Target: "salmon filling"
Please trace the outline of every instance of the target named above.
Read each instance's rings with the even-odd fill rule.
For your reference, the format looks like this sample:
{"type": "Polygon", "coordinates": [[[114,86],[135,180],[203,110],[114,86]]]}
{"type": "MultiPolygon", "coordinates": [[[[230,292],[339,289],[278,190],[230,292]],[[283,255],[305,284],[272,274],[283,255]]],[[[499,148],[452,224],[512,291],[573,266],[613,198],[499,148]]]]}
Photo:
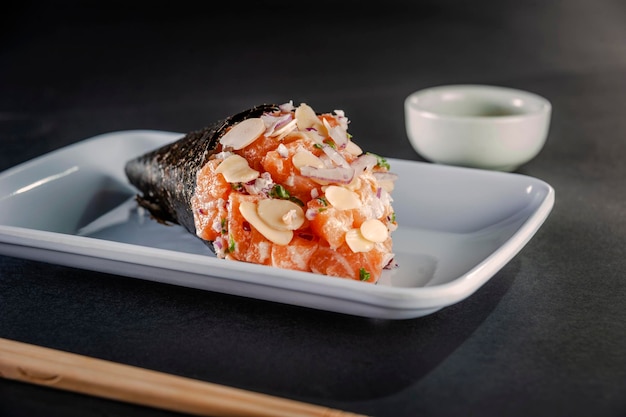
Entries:
{"type": "Polygon", "coordinates": [[[376,283],[384,269],[393,266],[392,233],[397,227],[391,196],[395,178],[386,160],[370,153],[364,153],[347,132],[349,122],[343,111],[336,110],[332,113],[318,114],[304,102],[296,107],[290,102],[279,106],[279,110],[240,122],[229,128],[221,138],[215,153],[197,174],[195,191],[191,201],[197,236],[212,243],[216,255],[221,258],[376,283]]]}

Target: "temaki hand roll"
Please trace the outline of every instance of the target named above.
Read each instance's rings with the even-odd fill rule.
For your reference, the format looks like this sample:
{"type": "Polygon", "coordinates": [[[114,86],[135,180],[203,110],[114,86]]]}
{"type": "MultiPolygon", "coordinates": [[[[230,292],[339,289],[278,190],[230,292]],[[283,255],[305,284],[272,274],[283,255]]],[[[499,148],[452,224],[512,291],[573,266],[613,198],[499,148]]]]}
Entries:
{"type": "Polygon", "coordinates": [[[349,121],[341,109],[330,113],[317,113],[305,103],[295,106],[290,102],[281,105],[265,104],[249,109],[186,135],[178,140],[127,162],[125,170],[129,181],[139,190],[138,203],[149,210],[156,220],[177,223],[207,243],[217,257],[376,283],[384,269],[395,267],[391,234],[397,227],[391,196],[395,178],[384,158],[362,151],[347,132],[349,121]]]}

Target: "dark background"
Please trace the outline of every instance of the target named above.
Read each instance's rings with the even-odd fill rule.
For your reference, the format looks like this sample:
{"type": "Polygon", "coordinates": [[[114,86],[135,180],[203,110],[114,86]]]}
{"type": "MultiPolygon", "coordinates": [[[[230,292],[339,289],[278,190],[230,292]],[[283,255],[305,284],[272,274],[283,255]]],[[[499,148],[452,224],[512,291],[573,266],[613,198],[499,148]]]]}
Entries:
{"type": "MultiPolygon", "coordinates": [[[[185,132],[262,102],[307,102],[317,110],[344,109],[351,121],[350,131],[364,148],[389,157],[422,160],[409,145],[404,128],[403,99],[414,90],[441,84],[484,83],[524,89],[543,95],[553,103],[552,126],[544,151],[517,172],[545,180],[556,189],[556,202],[550,217],[525,248],[474,295],[459,303],[423,318],[395,321],[374,320],[183,288],[0,255],[0,337],[7,338],[379,417],[448,416],[625,416],[626,408],[626,128],[626,3],[621,1],[495,1],[470,2],[434,1],[388,1],[365,5],[358,1],[294,3],[257,2],[252,5],[173,2],[24,2],[2,11],[0,20],[0,170],[101,133],[129,129],[150,129],[185,132]]],[[[0,416],[171,416],[175,414],[0,379],[0,416]]]]}

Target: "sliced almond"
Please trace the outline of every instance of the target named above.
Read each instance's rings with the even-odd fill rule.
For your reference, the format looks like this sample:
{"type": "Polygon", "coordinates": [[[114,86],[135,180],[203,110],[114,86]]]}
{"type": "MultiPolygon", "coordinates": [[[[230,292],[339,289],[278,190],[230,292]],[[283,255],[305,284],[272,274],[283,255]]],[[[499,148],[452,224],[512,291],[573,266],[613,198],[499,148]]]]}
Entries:
{"type": "Polygon", "coordinates": [[[274,131],[272,135],[272,137],[276,137],[277,141],[283,138],[293,131],[297,126],[297,121],[294,119],[279,129],[274,131]]]}
{"type": "Polygon", "coordinates": [[[222,161],[215,170],[216,173],[221,173],[228,183],[236,183],[241,182],[245,183],[253,180],[259,177],[260,173],[249,166],[247,160],[241,156],[236,154],[232,154],[222,161]]]}
{"type": "Polygon", "coordinates": [[[357,193],[346,188],[340,186],[330,185],[326,188],[325,193],[326,197],[329,203],[334,207],[341,210],[355,209],[361,207],[361,201],[357,193]]]}
{"type": "Polygon", "coordinates": [[[346,188],[353,191],[361,188],[361,183],[362,185],[361,178],[357,175],[355,175],[351,181],[351,182],[345,185],[346,188]]]}
{"type": "Polygon", "coordinates": [[[299,205],[289,200],[273,199],[266,199],[259,201],[257,207],[257,212],[259,216],[266,224],[275,229],[280,230],[295,230],[302,226],[305,219],[303,210],[299,205]]]}
{"type": "Polygon", "coordinates": [[[345,148],[347,152],[355,156],[360,156],[363,152],[362,150],[357,144],[350,140],[351,141],[348,141],[345,148]]]}
{"type": "Polygon", "coordinates": [[[322,160],[316,156],[311,152],[307,150],[303,149],[295,153],[292,158],[292,162],[295,167],[299,170],[302,166],[309,166],[317,168],[324,168],[324,164],[322,160]]]}
{"type": "Polygon", "coordinates": [[[346,242],[350,248],[354,252],[367,252],[373,249],[375,245],[375,243],[363,237],[359,229],[354,227],[346,232],[345,237],[346,242]]]}
{"type": "Polygon", "coordinates": [[[272,242],[279,245],[286,245],[293,239],[293,232],[290,230],[278,230],[271,227],[264,221],[262,220],[257,211],[257,204],[250,201],[242,201],[239,206],[239,210],[246,221],[266,238],[272,242]]]}
{"type": "Polygon", "coordinates": [[[318,130],[313,129],[311,130],[302,131],[302,132],[308,139],[315,143],[319,144],[323,144],[323,143],[326,138],[327,137],[318,131],[318,130]]]}
{"type": "Polygon", "coordinates": [[[395,182],[392,180],[379,180],[378,183],[387,193],[392,193],[392,190],[393,192],[395,186],[395,182]]]}
{"type": "Polygon", "coordinates": [[[251,144],[265,132],[265,124],[261,118],[249,118],[235,125],[225,134],[224,134],[220,140],[221,144],[225,147],[230,147],[235,150],[241,149],[251,144]]]}
{"type": "Polygon", "coordinates": [[[334,141],[338,148],[342,149],[346,147],[349,140],[349,138],[345,129],[340,125],[331,126],[327,119],[323,118],[323,124],[328,132],[328,136],[334,141]]]}
{"type": "Polygon", "coordinates": [[[373,242],[378,243],[383,242],[387,239],[389,235],[388,230],[384,223],[377,219],[369,219],[361,224],[360,229],[361,235],[366,239],[373,242]]]}
{"type": "Polygon", "coordinates": [[[312,108],[305,103],[301,103],[295,110],[295,116],[297,123],[298,129],[303,131],[312,128],[317,128],[318,125],[323,126],[315,112],[312,108]]]}

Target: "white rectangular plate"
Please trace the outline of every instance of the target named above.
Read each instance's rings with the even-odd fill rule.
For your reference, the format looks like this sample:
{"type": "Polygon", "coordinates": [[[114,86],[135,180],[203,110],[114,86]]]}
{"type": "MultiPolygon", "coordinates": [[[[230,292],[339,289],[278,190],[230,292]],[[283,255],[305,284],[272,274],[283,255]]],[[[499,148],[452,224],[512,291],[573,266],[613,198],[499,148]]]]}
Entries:
{"type": "Polygon", "coordinates": [[[207,290],[373,318],[402,319],[424,316],[467,298],[492,277],[523,248],[547,218],[554,204],[554,190],[546,182],[523,175],[444,166],[389,158],[391,170],[399,175],[393,195],[399,227],[393,234],[398,269],[386,271],[377,285],[356,281],[239,262],[217,259],[201,241],[178,226],[166,226],[152,220],[134,201],[135,189],[128,183],[123,170],[126,160],[182,137],[180,133],[143,130],[133,130],[104,134],[55,151],[0,173],[0,253],[12,256],[207,290]]]}

